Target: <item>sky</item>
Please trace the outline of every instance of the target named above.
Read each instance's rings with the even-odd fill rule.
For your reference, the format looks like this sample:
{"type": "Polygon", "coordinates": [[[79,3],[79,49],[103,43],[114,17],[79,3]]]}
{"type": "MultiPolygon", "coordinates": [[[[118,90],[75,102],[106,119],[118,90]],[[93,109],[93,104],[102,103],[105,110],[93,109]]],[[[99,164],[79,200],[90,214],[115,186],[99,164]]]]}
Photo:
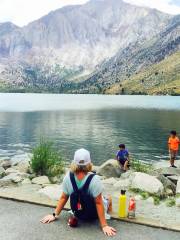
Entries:
{"type": "MultiPolygon", "coordinates": [[[[23,26],[34,20],[35,20],[47,14],[51,11],[62,7],[68,5],[83,4],[89,1],[87,0],[0,0],[0,22],[3,22],[10,21],[19,26],[23,26]]],[[[126,2],[141,6],[145,6],[158,9],[159,10],[167,13],[174,14],[180,14],[180,0],[123,0],[126,1],[126,2]]]]}

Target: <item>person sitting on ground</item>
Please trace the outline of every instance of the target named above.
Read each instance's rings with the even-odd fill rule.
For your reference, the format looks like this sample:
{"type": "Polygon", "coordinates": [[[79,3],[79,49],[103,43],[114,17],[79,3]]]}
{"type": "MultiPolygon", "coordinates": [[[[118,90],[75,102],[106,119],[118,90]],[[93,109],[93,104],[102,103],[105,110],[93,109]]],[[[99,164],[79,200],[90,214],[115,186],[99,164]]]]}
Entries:
{"type": "Polygon", "coordinates": [[[56,220],[60,214],[63,208],[67,202],[70,196],[70,203],[73,214],[69,221],[69,225],[73,227],[73,224],[77,225],[77,220],[91,221],[99,218],[100,225],[105,235],[109,236],[113,236],[116,234],[116,230],[108,225],[105,218],[105,209],[112,211],[112,199],[105,199],[102,195],[103,186],[99,177],[91,172],[92,168],[92,165],[89,151],[84,149],[80,149],[75,152],[73,161],[71,164],[71,171],[66,174],[63,181],[63,192],[58,203],[56,208],[53,214],[45,216],[41,221],[43,223],[48,223],[52,222],[56,220]]]}
{"type": "Polygon", "coordinates": [[[129,153],[125,146],[125,144],[120,144],[119,147],[120,150],[118,151],[116,155],[116,159],[118,162],[118,163],[123,170],[126,171],[129,169],[129,153]]]}
{"type": "Polygon", "coordinates": [[[170,133],[170,136],[168,140],[168,145],[170,157],[170,167],[178,168],[174,165],[174,164],[177,156],[179,147],[180,141],[177,135],[176,131],[172,130],[170,133]]]}

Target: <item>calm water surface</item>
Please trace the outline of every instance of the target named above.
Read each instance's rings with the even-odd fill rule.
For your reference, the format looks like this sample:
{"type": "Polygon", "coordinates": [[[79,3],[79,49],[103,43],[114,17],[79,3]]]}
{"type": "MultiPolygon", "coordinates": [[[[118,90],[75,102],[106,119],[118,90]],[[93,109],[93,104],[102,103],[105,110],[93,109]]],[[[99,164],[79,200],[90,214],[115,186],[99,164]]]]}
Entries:
{"type": "Polygon", "coordinates": [[[92,158],[95,163],[99,164],[113,156],[117,150],[118,143],[125,143],[132,156],[138,159],[146,161],[150,161],[162,159],[167,159],[168,155],[167,148],[167,140],[170,129],[176,129],[180,134],[180,97],[173,97],[167,96],[163,97],[151,96],[119,96],[85,95],[69,95],[35,94],[0,94],[0,158],[7,156],[20,155],[26,152],[30,152],[32,147],[38,142],[40,137],[44,136],[52,139],[61,151],[68,161],[73,158],[73,152],[78,148],[84,147],[90,150],[92,154],[92,158]]]}

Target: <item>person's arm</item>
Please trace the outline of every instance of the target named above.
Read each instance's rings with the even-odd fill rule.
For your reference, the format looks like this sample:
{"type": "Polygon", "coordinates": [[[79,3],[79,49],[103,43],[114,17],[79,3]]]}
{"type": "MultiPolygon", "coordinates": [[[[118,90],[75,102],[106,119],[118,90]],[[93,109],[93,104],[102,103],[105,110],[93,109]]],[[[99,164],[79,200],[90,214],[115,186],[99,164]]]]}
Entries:
{"type": "Polygon", "coordinates": [[[61,212],[68,200],[69,196],[68,196],[64,193],[63,192],[59,200],[56,208],[54,214],[55,212],[55,216],[51,215],[53,214],[45,216],[40,222],[46,224],[44,223],[49,223],[55,221],[57,217],[61,212]]]}
{"type": "Polygon", "coordinates": [[[95,198],[95,202],[98,215],[99,220],[102,230],[103,231],[105,235],[110,236],[114,236],[116,234],[116,230],[113,228],[109,226],[108,225],[105,218],[104,205],[103,206],[102,194],[100,194],[95,198]]]}

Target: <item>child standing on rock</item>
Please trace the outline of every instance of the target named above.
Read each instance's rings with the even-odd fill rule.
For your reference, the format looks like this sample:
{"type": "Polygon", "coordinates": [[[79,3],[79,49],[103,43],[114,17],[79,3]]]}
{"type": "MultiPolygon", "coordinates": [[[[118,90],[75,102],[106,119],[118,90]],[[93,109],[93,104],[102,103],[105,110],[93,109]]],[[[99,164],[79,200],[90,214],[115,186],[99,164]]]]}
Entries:
{"type": "Polygon", "coordinates": [[[170,167],[178,168],[174,165],[174,164],[177,156],[179,147],[180,141],[177,135],[176,131],[172,130],[170,133],[170,136],[168,140],[168,145],[170,157],[170,167]]]}
{"type": "Polygon", "coordinates": [[[105,209],[109,213],[112,209],[112,199],[105,199],[102,194],[103,187],[99,176],[91,173],[92,169],[92,165],[89,151],[84,149],[80,149],[75,152],[74,159],[71,165],[71,171],[67,173],[63,181],[63,193],[53,214],[45,216],[41,221],[43,223],[49,223],[55,221],[58,217],[69,198],[70,200],[71,209],[74,215],[69,219],[69,225],[73,227],[77,226],[77,220],[91,221],[99,218],[101,228],[105,235],[112,236],[116,235],[116,230],[108,225],[105,218],[105,209]]]}

